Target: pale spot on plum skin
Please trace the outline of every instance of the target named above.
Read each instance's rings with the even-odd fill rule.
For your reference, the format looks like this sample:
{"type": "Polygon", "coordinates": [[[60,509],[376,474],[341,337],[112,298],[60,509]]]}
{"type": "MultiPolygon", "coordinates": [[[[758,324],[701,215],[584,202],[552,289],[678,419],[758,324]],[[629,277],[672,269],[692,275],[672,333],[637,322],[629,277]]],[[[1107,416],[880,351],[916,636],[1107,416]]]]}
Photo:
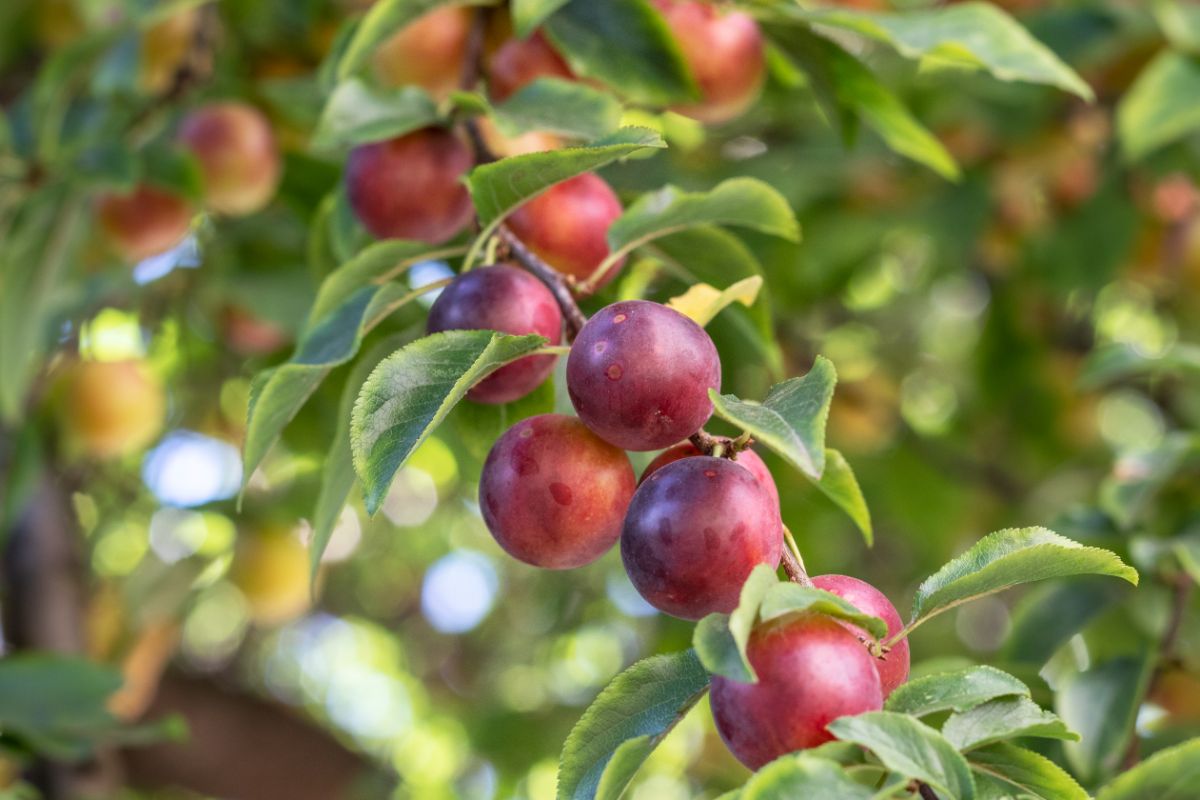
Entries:
{"type": "Polygon", "coordinates": [[[705,476],[711,479],[716,477],[717,473],[713,470],[706,470],[704,473],[705,476]]]}
{"type": "Polygon", "coordinates": [[[556,503],[565,506],[571,504],[573,495],[571,488],[565,484],[560,482],[554,482],[549,485],[549,491],[556,503]]]}
{"type": "Polygon", "coordinates": [[[522,429],[519,434],[520,438],[528,438],[533,435],[533,431],[531,427],[527,427],[522,429]]]}
{"type": "Polygon", "coordinates": [[[598,355],[602,354],[607,349],[608,341],[602,341],[595,344],[593,349],[595,354],[598,355]]]}
{"type": "Polygon", "coordinates": [[[611,364],[605,371],[606,376],[611,380],[619,380],[623,373],[622,367],[618,364],[611,364]]]}
{"type": "Polygon", "coordinates": [[[622,323],[627,320],[627,315],[623,313],[613,316],[613,324],[618,324],[622,323]]]}

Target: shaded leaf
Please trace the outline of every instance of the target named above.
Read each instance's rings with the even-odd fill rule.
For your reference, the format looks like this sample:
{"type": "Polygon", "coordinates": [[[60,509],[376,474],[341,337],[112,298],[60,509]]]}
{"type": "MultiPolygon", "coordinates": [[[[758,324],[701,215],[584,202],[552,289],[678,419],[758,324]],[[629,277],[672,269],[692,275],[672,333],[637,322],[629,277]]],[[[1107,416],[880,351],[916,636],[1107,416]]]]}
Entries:
{"type": "Polygon", "coordinates": [[[1057,712],[1070,727],[1080,733],[1081,741],[1068,743],[1065,747],[1068,763],[1083,781],[1095,782],[1119,769],[1121,760],[1133,732],[1137,711],[1144,697],[1153,667],[1153,654],[1148,652],[1142,657],[1119,658],[1102,663],[1072,677],[1056,694],[1055,705],[1057,712]]]}
{"type": "Polygon", "coordinates": [[[1041,586],[1023,596],[1012,612],[1012,624],[1003,652],[1007,659],[1020,663],[1045,664],[1062,645],[1125,594],[1123,586],[1103,578],[1088,578],[1041,586]]]}
{"type": "Polygon", "coordinates": [[[876,711],[835,720],[826,727],[839,739],[861,745],[870,749],[885,766],[907,777],[928,783],[936,790],[958,800],[973,800],[975,793],[974,782],[966,760],[941,734],[910,716],[886,711],[876,711]]]}
{"type": "Polygon", "coordinates": [[[514,32],[519,38],[527,38],[548,17],[564,5],[569,0],[514,0],[511,4],[511,10],[514,32]]]}
{"type": "Polygon", "coordinates": [[[503,135],[514,137],[532,131],[542,131],[585,140],[594,140],[614,132],[620,126],[622,108],[620,102],[610,94],[579,82],[552,78],[539,78],[521,88],[504,102],[495,107],[493,119],[503,135]]]}
{"type": "Polygon", "coordinates": [[[835,368],[828,359],[818,356],[811,371],[802,378],[793,378],[772,387],[762,403],[741,400],[733,395],[722,395],[713,390],[709,392],[717,416],[751,433],[754,438],[769,447],[798,469],[813,478],[820,479],[824,468],[825,452],[824,442],[826,422],[836,380],[835,368]]]}
{"type": "Polygon", "coordinates": [[[1024,583],[1079,574],[1097,574],[1118,577],[1136,585],[1138,579],[1137,572],[1108,550],[1081,545],[1043,527],[1000,530],[983,538],[966,552],[951,561],[921,584],[914,600],[912,619],[927,618],[973,599],[1024,583]]]}
{"type": "Polygon", "coordinates": [[[1018,696],[991,700],[968,710],[952,714],[942,726],[942,734],[960,750],[972,749],[1007,739],[1026,736],[1078,741],[1079,735],[1068,728],[1065,723],[1054,714],[1041,708],[1027,697],[1018,696]]]}
{"type": "Polygon", "coordinates": [[[616,799],[643,760],[708,689],[709,677],[694,652],[690,651],[656,656],[639,661],[617,676],[600,694],[573,728],[564,745],[559,765],[557,797],[561,800],[590,800],[596,798],[616,799]]]}
{"type": "Polygon", "coordinates": [[[91,752],[96,740],[116,730],[121,724],[106,708],[107,699],[122,685],[121,675],[116,669],[79,658],[46,654],[15,654],[0,660],[0,729],[26,742],[36,751],[56,759],[75,760],[84,758],[91,752]]]}
{"type": "Polygon", "coordinates": [[[792,800],[796,798],[836,798],[840,800],[869,800],[876,795],[872,790],[852,780],[837,763],[805,753],[782,756],[761,768],[741,790],[738,800],[792,800]]]}
{"type": "Polygon", "coordinates": [[[1089,795],[1066,771],[1045,756],[1007,743],[1001,743],[972,751],[967,757],[977,778],[980,800],[1009,800],[1015,796],[1037,800],[1088,800],[1089,795]]]}
{"type": "Polygon", "coordinates": [[[435,102],[423,89],[413,86],[394,88],[372,86],[359,78],[351,78],[337,85],[328,99],[312,137],[311,144],[316,149],[330,149],[355,146],[401,136],[436,123],[439,117],[435,102]]]}
{"type": "Polygon", "coordinates": [[[386,496],[396,472],[469,389],[497,368],[528,354],[546,343],[541,336],[511,336],[489,331],[447,331],[422,338],[406,346],[381,362],[363,385],[353,409],[351,435],[355,469],[363,486],[367,512],[373,515],[386,496]]]}
{"type": "Polygon", "coordinates": [[[1134,346],[1126,344],[1113,344],[1095,349],[1086,359],[1079,380],[1080,388],[1094,389],[1116,381],[1144,375],[1157,376],[1161,374],[1184,373],[1200,374],[1200,347],[1186,343],[1176,343],[1159,355],[1149,356],[1134,346]]]}
{"type": "Polygon", "coordinates": [[[755,682],[757,677],[746,656],[746,646],[753,627],[758,618],[759,608],[766,593],[779,583],[775,570],[766,565],[757,565],[747,578],[740,592],[738,606],[730,614],[712,613],[700,620],[693,632],[693,646],[701,662],[709,672],[743,682],[755,682]]]}
{"type": "Polygon", "coordinates": [[[1176,431],[1169,434],[1153,448],[1122,453],[1114,466],[1113,473],[1100,486],[1099,506],[1121,527],[1129,528],[1142,519],[1152,505],[1159,491],[1173,479],[1187,466],[1195,462],[1200,454],[1200,435],[1176,431]]]}
{"type": "Polygon", "coordinates": [[[869,510],[864,496],[850,465],[839,451],[829,448],[825,449],[825,465],[820,479],[814,482],[815,486],[838,507],[845,511],[863,535],[865,542],[869,547],[873,545],[873,529],[869,510]]]}
{"type": "Polygon", "coordinates": [[[1200,7],[1187,0],[1152,0],[1152,10],[1161,30],[1175,48],[1194,56],[1200,55],[1200,7]]]}
{"type": "Polygon", "coordinates": [[[981,704],[997,698],[1012,696],[1029,696],[1029,689],[1023,682],[1011,675],[993,667],[983,665],[970,667],[954,672],[940,673],[913,679],[895,689],[885,703],[885,710],[917,716],[948,710],[965,712],[981,704]]]}
{"type": "Polygon", "coordinates": [[[697,90],[678,46],[661,16],[646,0],[571,0],[544,21],[544,30],[576,75],[601,81],[631,100],[651,105],[666,105],[695,98],[697,90]]]}

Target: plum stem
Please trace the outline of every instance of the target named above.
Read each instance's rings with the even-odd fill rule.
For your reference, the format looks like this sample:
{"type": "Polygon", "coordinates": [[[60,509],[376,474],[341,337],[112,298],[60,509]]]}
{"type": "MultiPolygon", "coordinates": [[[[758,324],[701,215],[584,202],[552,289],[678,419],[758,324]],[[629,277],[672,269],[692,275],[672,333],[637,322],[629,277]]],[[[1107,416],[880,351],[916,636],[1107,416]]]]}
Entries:
{"type": "Polygon", "coordinates": [[[690,436],[689,441],[703,454],[735,460],[739,452],[748,448],[752,442],[750,434],[746,432],[735,438],[715,436],[701,429],[690,436]]]}
{"type": "Polygon", "coordinates": [[[587,320],[574,297],[572,284],[567,277],[552,268],[533,252],[510,230],[502,224],[497,230],[497,236],[507,253],[545,285],[549,289],[561,308],[564,317],[566,338],[568,342],[573,340],[587,320]]]}
{"type": "MultiPolygon", "coordinates": [[[[486,36],[487,18],[487,8],[478,8],[474,13],[465,56],[463,70],[459,83],[462,90],[470,92],[475,90],[483,71],[483,54],[486,36]]],[[[498,161],[498,156],[488,146],[475,119],[468,117],[461,122],[470,141],[477,165],[498,161]]]]}
{"type": "Polygon", "coordinates": [[[918,790],[920,795],[923,800],[939,800],[938,796],[932,788],[927,784],[923,782],[918,782],[918,790]]]}
{"type": "Polygon", "coordinates": [[[784,546],[782,553],[782,562],[786,573],[791,581],[810,588],[814,585],[806,570],[800,551],[790,530],[787,526],[783,526],[784,546]]]}

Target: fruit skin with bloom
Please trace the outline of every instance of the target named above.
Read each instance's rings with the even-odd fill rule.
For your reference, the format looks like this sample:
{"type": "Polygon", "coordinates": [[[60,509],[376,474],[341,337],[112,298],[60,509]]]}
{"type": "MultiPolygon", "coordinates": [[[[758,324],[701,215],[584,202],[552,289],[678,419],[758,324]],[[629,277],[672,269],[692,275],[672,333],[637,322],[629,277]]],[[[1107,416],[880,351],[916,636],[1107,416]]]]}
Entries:
{"type": "Polygon", "coordinates": [[[630,503],[621,538],[621,556],[630,580],[645,600],[659,610],[680,618],[695,620],[713,612],[729,613],[737,606],[743,584],[755,567],[763,563],[773,569],[779,564],[782,546],[782,527],[777,506],[761,483],[747,470],[726,459],[700,456],[676,461],[657,469],[638,489],[630,503]]]}
{"type": "Polygon", "coordinates": [[[725,11],[710,3],[693,0],[655,0],[683,53],[684,58],[700,89],[700,101],[676,108],[679,112],[702,122],[716,124],[727,122],[743,114],[759,96],[766,74],[765,47],[761,31],[752,17],[742,12],[725,11]]]}
{"type": "MultiPolygon", "coordinates": [[[[776,508],[779,508],[779,495],[777,486],[767,466],[760,456],[753,449],[746,449],[737,453],[734,463],[748,470],[768,492],[776,508]]],[[[683,459],[704,455],[691,441],[684,441],[665,450],[653,459],[643,471],[639,483],[644,482],[653,472],[667,464],[683,459]]]]}
{"type": "Polygon", "coordinates": [[[163,430],[166,413],[166,397],[163,384],[144,361],[132,359],[120,361],[83,361],[72,364],[64,377],[64,402],[60,409],[61,421],[68,445],[92,459],[110,460],[140,451],[153,442],[163,430]]]}
{"type": "MultiPolygon", "coordinates": [[[[588,279],[610,253],[607,238],[609,227],[622,213],[623,209],[615,193],[603,179],[592,173],[584,173],[557,184],[526,202],[514,211],[507,221],[508,226],[531,250],[556,270],[580,281],[588,279]]],[[[619,272],[625,261],[623,257],[607,273],[597,288],[607,285],[619,272]]]]}
{"type": "MultiPolygon", "coordinates": [[[[897,610],[884,594],[867,582],[845,575],[830,574],[811,578],[815,587],[838,595],[865,613],[882,619],[887,625],[887,638],[896,635],[904,628],[904,623],[897,610]]],[[[908,640],[904,638],[899,641],[886,653],[874,659],[880,676],[884,699],[896,688],[908,679],[910,667],[910,650],[908,640]]],[[[844,622],[846,627],[860,637],[867,638],[869,634],[856,626],[844,622]]]]}
{"type": "Polygon", "coordinates": [[[106,241],[113,251],[126,262],[135,263],[170,250],[181,242],[189,232],[194,211],[190,203],[182,197],[149,184],[140,184],[128,193],[109,193],[99,196],[96,205],[96,220],[106,241]]]}
{"type": "Polygon", "coordinates": [[[708,334],[694,321],[667,306],[647,301],[636,300],[615,303],[600,310],[584,326],[573,343],[567,362],[567,388],[575,410],[584,423],[606,441],[627,450],[642,451],[665,448],[691,436],[707,421],[714,409],[707,391],[720,389],[721,367],[716,348],[708,334]]]}
{"type": "MultiPolygon", "coordinates": [[[[557,301],[544,284],[528,272],[507,263],[470,270],[459,275],[441,293],[431,308],[427,323],[427,332],[434,333],[450,330],[493,330],[515,335],[535,334],[545,337],[552,346],[561,342],[563,317],[557,301]]],[[[553,355],[528,356],[501,367],[471,389],[466,396],[477,402],[495,404],[511,402],[527,395],[545,380],[553,370],[556,359],[553,355]]]]}
{"type": "Polygon", "coordinates": [[[219,102],[203,106],[189,113],[180,125],[179,139],[198,159],[204,183],[206,205],[220,213],[235,216],[243,216],[259,211],[269,203],[278,188],[282,170],[280,153],[270,122],[262,112],[250,105],[239,102],[219,102]]]}
{"type": "Polygon", "coordinates": [[[510,38],[491,55],[486,68],[489,93],[494,102],[502,102],[530,83],[539,78],[556,78],[574,81],[575,75],[562,57],[550,44],[541,32],[536,32],[526,39],[510,38]]]}
{"type": "Polygon", "coordinates": [[[535,566],[552,569],[569,569],[589,563],[603,555],[616,543],[636,482],[633,470],[625,453],[595,436],[578,419],[566,415],[543,414],[516,423],[495,442],[485,462],[479,487],[479,502],[484,521],[499,545],[514,558],[535,566]]]}
{"type": "Polygon", "coordinates": [[[472,217],[473,208],[469,194],[461,179],[474,164],[469,147],[451,131],[439,128],[425,128],[393,139],[361,145],[352,150],[347,161],[344,179],[348,200],[357,217],[372,235],[381,239],[395,238],[421,241],[431,244],[443,243],[464,229],[472,217]]]}
{"type": "Polygon", "coordinates": [[[883,700],[878,672],[872,658],[857,637],[835,619],[821,614],[799,613],[761,624],[751,633],[746,655],[758,678],[757,683],[744,683],[717,675],[712,677],[710,701],[717,730],[730,751],[752,771],[787,753],[817,746],[835,738],[825,727],[835,719],[881,709],[883,700]]]}
{"type": "Polygon", "coordinates": [[[382,84],[397,87],[411,85],[422,87],[437,100],[443,100],[458,88],[462,77],[472,25],[472,9],[464,6],[443,6],[426,12],[402,28],[381,44],[373,55],[372,64],[375,73],[382,84]]]}

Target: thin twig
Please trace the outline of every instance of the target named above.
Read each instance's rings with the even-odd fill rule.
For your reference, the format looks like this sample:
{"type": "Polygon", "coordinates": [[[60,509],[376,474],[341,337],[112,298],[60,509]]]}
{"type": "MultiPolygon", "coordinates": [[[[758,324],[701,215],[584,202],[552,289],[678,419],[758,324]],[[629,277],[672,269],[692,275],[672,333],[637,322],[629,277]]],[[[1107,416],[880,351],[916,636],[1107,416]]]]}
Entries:
{"type": "Polygon", "coordinates": [[[746,449],[752,444],[752,440],[747,432],[735,438],[715,436],[701,429],[690,436],[689,440],[697,450],[704,454],[736,460],[737,454],[746,449]]]}
{"type": "MultiPolygon", "coordinates": [[[[483,72],[483,59],[486,34],[488,8],[477,8],[474,14],[472,25],[469,35],[460,86],[465,91],[475,91],[483,72]]],[[[497,154],[493,152],[486,142],[476,119],[468,117],[461,122],[475,153],[476,164],[486,164],[498,160],[497,154]]]]}
{"type": "Polygon", "coordinates": [[[811,587],[814,585],[800,561],[792,551],[785,543],[782,552],[782,564],[787,575],[790,580],[802,586],[811,587]]]}
{"type": "Polygon", "coordinates": [[[930,786],[923,782],[918,782],[918,791],[923,800],[939,800],[938,796],[930,786]]]}
{"type": "Polygon", "coordinates": [[[507,253],[543,283],[551,292],[560,306],[564,317],[566,338],[568,342],[572,341],[588,320],[576,302],[571,285],[566,276],[556,271],[535,254],[517,237],[506,227],[502,225],[497,229],[497,234],[507,253]]]}

